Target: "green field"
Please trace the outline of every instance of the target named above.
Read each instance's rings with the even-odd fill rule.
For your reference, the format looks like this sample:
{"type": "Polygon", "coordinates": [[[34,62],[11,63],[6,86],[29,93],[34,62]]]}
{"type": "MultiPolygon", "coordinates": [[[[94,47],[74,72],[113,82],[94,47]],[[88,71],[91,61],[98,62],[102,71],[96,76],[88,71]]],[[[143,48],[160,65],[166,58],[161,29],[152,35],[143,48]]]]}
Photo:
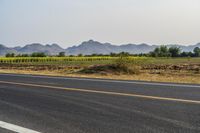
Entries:
{"type": "MultiPolygon", "coordinates": [[[[11,58],[4,57],[0,57],[0,64],[15,64],[38,65],[98,65],[111,64],[115,63],[116,60],[120,58],[121,57],[9,57],[11,58]]],[[[189,58],[191,57],[185,58],[161,58],[143,57],[126,57],[128,61],[139,65],[147,65],[172,64],[196,64],[200,63],[200,58],[189,58]]]]}
{"type": "Polygon", "coordinates": [[[180,57],[178,58],[151,58],[148,60],[146,60],[148,64],[178,64],[176,65],[181,64],[200,64],[200,58],[198,57],[180,57]]]}
{"type": "MultiPolygon", "coordinates": [[[[115,62],[119,57],[112,57],[107,56],[103,57],[9,57],[11,58],[4,57],[0,57],[0,64],[9,64],[16,65],[14,64],[20,65],[18,64],[25,65],[64,65],[68,66],[73,65],[99,65],[114,64],[115,62]]],[[[142,61],[144,62],[148,59],[150,59],[151,58],[141,57],[127,57],[130,62],[133,62],[138,63],[142,61]]]]}
{"type": "Polygon", "coordinates": [[[0,57],[0,73],[11,73],[34,74],[48,75],[63,76],[80,76],[97,78],[104,78],[134,80],[158,81],[167,82],[193,83],[200,83],[200,58],[163,58],[141,57],[115,57],[104,56],[100,57],[9,57],[11,58],[4,57],[0,57]]]}
{"type": "Polygon", "coordinates": [[[102,64],[108,64],[113,62],[116,58],[110,57],[14,57],[8,58],[4,57],[0,57],[0,63],[3,64],[15,64],[38,65],[85,65],[102,64]]]}
{"type": "MultiPolygon", "coordinates": [[[[104,56],[106,57],[101,56],[103,57],[12,57],[8,58],[4,57],[0,57],[0,64],[21,64],[40,65],[78,65],[83,64],[87,65],[104,64],[111,64],[115,62],[119,57],[112,57],[104,56]]],[[[191,57],[185,58],[161,58],[143,57],[125,57],[131,62],[141,64],[173,64],[196,63],[200,63],[200,58],[189,58],[191,57]]]]}

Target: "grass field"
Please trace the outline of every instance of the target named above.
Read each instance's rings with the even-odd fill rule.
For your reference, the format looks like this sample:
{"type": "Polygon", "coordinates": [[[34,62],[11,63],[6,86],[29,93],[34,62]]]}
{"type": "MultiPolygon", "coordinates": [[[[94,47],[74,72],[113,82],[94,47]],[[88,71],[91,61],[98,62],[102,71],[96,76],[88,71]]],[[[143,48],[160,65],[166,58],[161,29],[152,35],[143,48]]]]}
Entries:
{"type": "Polygon", "coordinates": [[[72,76],[95,77],[101,78],[124,79],[144,80],[153,81],[172,82],[191,83],[200,83],[200,58],[161,58],[139,57],[122,57],[124,58],[103,56],[101,57],[14,57],[12,58],[0,57],[0,73],[18,73],[41,74],[49,75],[68,76],[72,76]]]}
{"type": "Polygon", "coordinates": [[[3,64],[18,64],[39,65],[82,65],[80,64],[86,65],[101,64],[105,64],[112,63],[113,59],[114,60],[116,59],[113,57],[12,57],[8,58],[4,57],[0,57],[0,63],[3,64]]]}
{"type": "MultiPolygon", "coordinates": [[[[92,65],[97,64],[107,64],[114,63],[112,62],[119,58],[117,57],[109,57],[104,56],[106,57],[12,57],[8,58],[4,57],[0,57],[0,63],[11,64],[23,64],[44,65],[48,64],[51,65],[62,65],[60,64],[67,65],[75,64],[73,65],[82,64],[92,65]]],[[[159,58],[141,57],[127,57],[131,60],[129,61],[132,61],[145,64],[177,64],[190,63],[194,64],[195,63],[200,63],[200,58],[193,58],[189,57],[185,58],[159,58]]]]}

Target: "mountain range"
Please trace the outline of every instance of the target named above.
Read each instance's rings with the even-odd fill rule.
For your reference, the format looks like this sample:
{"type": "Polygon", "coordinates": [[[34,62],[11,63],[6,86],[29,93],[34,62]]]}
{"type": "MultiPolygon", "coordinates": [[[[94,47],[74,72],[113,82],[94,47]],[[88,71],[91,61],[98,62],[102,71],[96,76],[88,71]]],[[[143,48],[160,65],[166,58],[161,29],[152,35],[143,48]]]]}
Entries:
{"type": "MultiPolygon", "coordinates": [[[[70,47],[66,49],[65,49],[61,47],[57,44],[53,44],[49,45],[50,44],[45,45],[38,43],[36,43],[28,44],[23,47],[18,46],[16,47],[7,47],[4,45],[0,44],[0,55],[2,56],[6,54],[7,53],[26,54],[30,54],[36,52],[43,52],[49,55],[56,55],[60,52],[65,52],[67,56],[68,55],[76,55],[81,54],[85,55],[98,54],[108,54],[112,52],[113,53],[128,52],[132,54],[145,53],[147,53],[154,50],[159,45],[140,44],[130,44],[114,45],[110,43],[102,43],[97,41],[91,40],[83,42],[79,45],[70,47]]],[[[177,46],[175,47],[180,47],[182,50],[183,51],[187,52],[192,51],[196,47],[200,47],[200,43],[198,43],[198,44],[186,46],[181,45],[177,44],[171,44],[167,45],[168,47],[177,46]]]]}

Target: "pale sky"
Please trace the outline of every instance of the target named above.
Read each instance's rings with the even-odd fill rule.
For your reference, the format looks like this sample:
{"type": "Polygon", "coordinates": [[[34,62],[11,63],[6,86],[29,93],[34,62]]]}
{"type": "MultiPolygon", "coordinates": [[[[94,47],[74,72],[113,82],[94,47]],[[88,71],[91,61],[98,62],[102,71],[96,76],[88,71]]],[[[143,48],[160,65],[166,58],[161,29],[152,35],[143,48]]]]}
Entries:
{"type": "Polygon", "coordinates": [[[9,46],[23,45],[36,42],[46,44],[56,43],[65,48],[82,42],[87,40],[92,39],[102,42],[109,42],[115,44],[138,43],[161,44],[182,44],[186,45],[200,43],[200,0],[0,0],[0,43],[9,46]]]}

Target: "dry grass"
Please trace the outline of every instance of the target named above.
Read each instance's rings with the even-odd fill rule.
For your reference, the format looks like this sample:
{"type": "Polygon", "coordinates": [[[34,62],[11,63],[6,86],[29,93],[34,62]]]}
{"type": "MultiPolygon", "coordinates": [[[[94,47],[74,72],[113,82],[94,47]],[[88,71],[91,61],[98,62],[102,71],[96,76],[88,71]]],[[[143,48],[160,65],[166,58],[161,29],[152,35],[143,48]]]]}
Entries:
{"type": "Polygon", "coordinates": [[[195,83],[200,84],[200,58],[132,58],[127,57],[123,58],[120,58],[116,60],[111,62],[109,59],[107,62],[101,60],[90,62],[92,61],[87,61],[83,62],[77,61],[73,63],[60,63],[62,64],[56,63],[46,64],[42,62],[38,64],[16,63],[18,64],[8,63],[0,63],[0,73],[7,73],[30,74],[42,75],[61,76],[79,77],[100,78],[110,79],[131,80],[136,80],[151,81],[164,82],[187,83],[195,83]]]}
{"type": "Polygon", "coordinates": [[[79,77],[98,78],[111,79],[130,80],[135,80],[150,81],[165,82],[184,83],[191,83],[200,84],[200,74],[184,73],[174,73],[173,75],[169,73],[158,73],[160,74],[155,73],[151,73],[145,72],[138,74],[133,74],[129,75],[123,74],[113,74],[105,73],[101,74],[101,73],[96,74],[92,74],[74,73],[69,73],[62,70],[56,70],[52,71],[46,70],[40,70],[36,71],[30,70],[26,70],[8,69],[0,69],[0,73],[6,73],[25,74],[41,75],[56,76],[64,76],[75,77],[79,77]]]}

